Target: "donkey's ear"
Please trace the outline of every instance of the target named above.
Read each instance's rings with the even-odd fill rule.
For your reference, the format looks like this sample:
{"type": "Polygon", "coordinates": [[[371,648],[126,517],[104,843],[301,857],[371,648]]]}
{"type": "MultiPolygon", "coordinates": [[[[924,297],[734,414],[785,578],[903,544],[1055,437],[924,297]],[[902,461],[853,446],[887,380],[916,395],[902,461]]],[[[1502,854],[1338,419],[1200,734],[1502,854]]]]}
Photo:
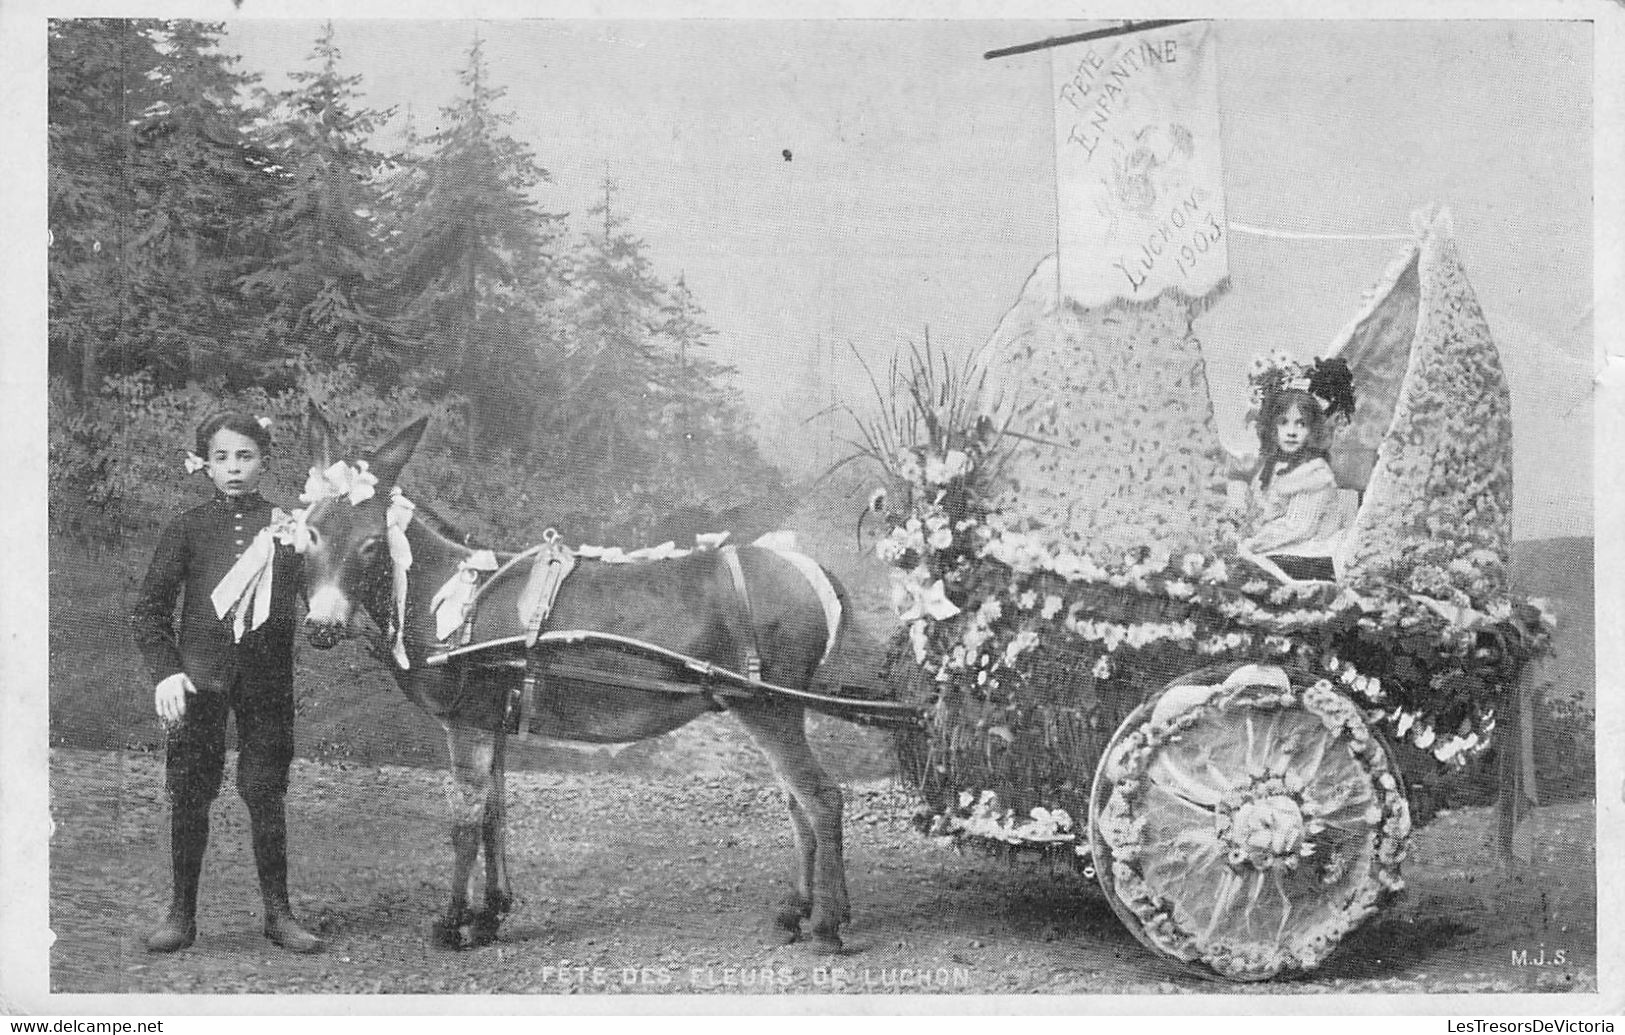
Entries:
{"type": "Polygon", "coordinates": [[[412,455],[427,426],[429,418],[425,415],[401,430],[376,449],[369,465],[369,470],[378,480],[379,486],[391,486],[395,484],[401,471],[412,455]]]}
{"type": "Polygon", "coordinates": [[[306,444],[313,463],[320,469],[325,469],[332,464],[336,450],[336,437],[314,400],[310,400],[307,405],[306,420],[306,444]]]}

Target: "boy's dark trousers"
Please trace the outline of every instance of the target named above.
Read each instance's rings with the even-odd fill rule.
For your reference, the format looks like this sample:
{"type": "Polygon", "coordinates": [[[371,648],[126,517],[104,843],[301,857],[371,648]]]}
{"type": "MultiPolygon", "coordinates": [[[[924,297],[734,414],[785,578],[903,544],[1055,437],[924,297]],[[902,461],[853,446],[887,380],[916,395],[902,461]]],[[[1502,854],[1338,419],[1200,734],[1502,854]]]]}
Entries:
{"type": "Polygon", "coordinates": [[[169,952],[189,945],[194,938],[198,887],[209,834],[209,810],[222,784],[228,711],[236,716],[239,751],[237,787],[250,815],[254,856],[265,910],[265,936],[294,952],[319,951],[322,942],[297,924],[288,905],[285,800],[293,751],[293,698],[291,685],[239,677],[227,681],[224,692],[201,690],[188,696],[183,717],[170,731],[167,744],[166,785],[172,808],[171,837],[173,896],[168,918],[148,940],[148,949],[169,952]]]}

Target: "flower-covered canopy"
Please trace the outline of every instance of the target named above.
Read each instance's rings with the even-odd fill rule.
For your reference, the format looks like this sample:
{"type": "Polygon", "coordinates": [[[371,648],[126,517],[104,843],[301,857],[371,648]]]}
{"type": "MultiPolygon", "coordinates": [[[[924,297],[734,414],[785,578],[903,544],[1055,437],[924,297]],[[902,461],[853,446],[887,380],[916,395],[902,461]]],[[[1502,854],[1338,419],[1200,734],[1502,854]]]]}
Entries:
{"type": "Polygon", "coordinates": [[[1429,597],[1480,608],[1505,597],[1508,587],[1512,500],[1512,437],[1509,390],[1490,330],[1457,253],[1447,212],[1419,219],[1419,239],[1339,345],[1361,388],[1361,412],[1351,433],[1366,441],[1376,437],[1377,459],[1350,539],[1347,576],[1352,582],[1383,581],[1429,597]]]}

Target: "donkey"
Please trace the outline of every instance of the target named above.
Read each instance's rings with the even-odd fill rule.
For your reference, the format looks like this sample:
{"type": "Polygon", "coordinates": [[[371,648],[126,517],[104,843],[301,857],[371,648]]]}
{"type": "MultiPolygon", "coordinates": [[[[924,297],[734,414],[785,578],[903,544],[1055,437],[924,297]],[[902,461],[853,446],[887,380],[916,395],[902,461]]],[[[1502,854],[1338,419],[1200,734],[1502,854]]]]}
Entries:
{"type": "MultiPolygon", "coordinates": [[[[450,901],[433,926],[435,942],[450,948],[488,944],[514,903],[505,861],[504,750],[518,673],[461,660],[430,666],[424,660],[441,645],[430,601],[474,554],[444,523],[415,514],[387,528],[392,489],[428,424],[423,417],[378,446],[367,465],[343,464],[337,473],[377,479],[373,491],[319,497],[303,516],[304,576],[308,598],[307,638],[319,650],[330,647],[347,634],[358,610],[394,638],[393,675],[405,694],[445,728],[451,766],[453,873],[450,901]],[[401,600],[388,539],[402,527],[411,559],[401,600]],[[478,857],[484,851],[484,908],[471,910],[478,857]]],[[[671,558],[614,564],[581,558],[559,588],[545,629],[581,629],[633,638],[734,670],[748,643],[758,650],[763,681],[803,690],[840,630],[822,600],[839,589],[818,566],[767,547],[744,546],[736,551],[750,606],[742,608],[734,577],[715,548],[671,558]]],[[[841,952],[840,928],[850,917],[842,844],[842,791],[815,759],[805,737],[803,705],[777,697],[755,696],[726,704],[766,754],[786,797],[795,848],[792,890],[775,912],[774,923],[788,942],[798,939],[804,918],[819,951],[841,952]]],[[[570,648],[600,673],[594,680],[546,677],[529,725],[549,738],[622,744],[667,733],[720,706],[702,694],[671,694],[604,683],[603,671],[634,684],[663,675],[654,662],[600,649],[570,648]]],[[[313,413],[313,447],[320,464],[311,475],[333,468],[332,431],[313,413]]],[[[510,588],[479,608],[513,608],[517,594],[510,588]]]]}

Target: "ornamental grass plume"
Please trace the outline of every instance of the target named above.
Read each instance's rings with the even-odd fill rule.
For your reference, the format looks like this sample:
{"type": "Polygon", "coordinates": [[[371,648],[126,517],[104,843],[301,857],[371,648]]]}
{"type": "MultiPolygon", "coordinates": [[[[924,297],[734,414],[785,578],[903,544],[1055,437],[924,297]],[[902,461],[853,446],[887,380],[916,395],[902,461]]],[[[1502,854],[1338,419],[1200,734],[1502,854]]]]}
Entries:
{"type": "Polygon", "coordinates": [[[853,352],[866,373],[876,406],[865,416],[843,401],[838,408],[854,425],[857,437],[846,442],[854,451],[832,466],[829,473],[855,460],[866,459],[878,465],[899,492],[885,494],[885,500],[907,512],[916,492],[958,491],[961,495],[997,482],[1003,463],[1001,441],[1006,429],[982,407],[987,372],[977,372],[969,361],[954,363],[945,350],[932,346],[928,328],[923,345],[895,351],[888,364],[884,385],[857,350],[853,352]]]}

